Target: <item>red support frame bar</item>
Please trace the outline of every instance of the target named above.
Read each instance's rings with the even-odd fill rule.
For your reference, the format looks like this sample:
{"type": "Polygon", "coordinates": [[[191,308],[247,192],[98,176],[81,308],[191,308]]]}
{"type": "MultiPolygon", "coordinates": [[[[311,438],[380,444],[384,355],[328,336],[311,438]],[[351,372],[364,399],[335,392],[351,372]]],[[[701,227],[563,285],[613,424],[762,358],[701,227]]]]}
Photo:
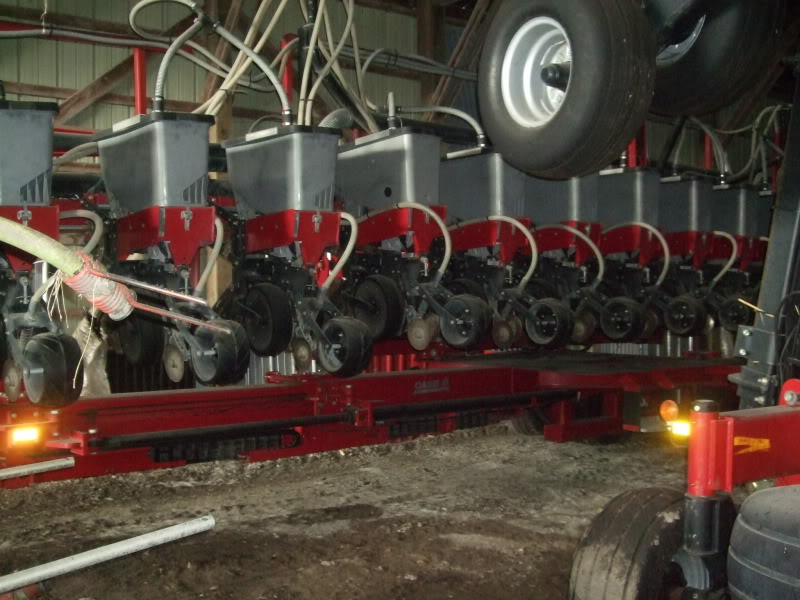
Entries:
{"type": "MultiPolygon", "coordinates": [[[[499,246],[498,259],[502,267],[509,264],[517,254],[525,254],[530,255],[531,251],[526,236],[516,227],[507,222],[487,220],[453,228],[450,232],[454,252],[465,252],[472,249],[499,246]]],[[[530,219],[520,217],[519,221],[526,229],[530,229],[531,223],[530,219]]]]}
{"type": "Polygon", "coordinates": [[[135,112],[136,115],[142,115],[147,113],[148,104],[147,87],[147,51],[142,48],[133,48],[133,55],[134,96],[135,112]]]}

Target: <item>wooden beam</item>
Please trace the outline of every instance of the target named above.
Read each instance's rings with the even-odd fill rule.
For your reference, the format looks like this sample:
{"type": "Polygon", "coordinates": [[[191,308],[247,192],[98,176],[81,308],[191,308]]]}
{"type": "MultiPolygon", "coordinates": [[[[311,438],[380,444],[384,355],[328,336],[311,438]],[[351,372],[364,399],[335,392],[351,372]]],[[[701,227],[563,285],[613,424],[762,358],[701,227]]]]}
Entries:
{"type": "MultiPolygon", "coordinates": [[[[444,10],[430,1],[417,3],[416,11],[417,21],[417,54],[441,61],[445,59],[444,18],[444,10]]],[[[421,78],[422,86],[421,96],[423,104],[427,104],[432,97],[437,85],[438,78],[434,75],[426,75],[421,78]]]]}
{"type": "MultiPolygon", "coordinates": [[[[61,103],[59,113],[55,120],[55,125],[64,125],[74,118],[84,110],[101,99],[108,94],[127,77],[132,73],[133,63],[133,57],[129,56],[122,61],[76,92],[61,103]]],[[[194,20],[194,14],[189,14],[165,31],[162,35],[173,36],[189,27],[194,20]]]]}
{"type": "MultiPolygon", "coordinates": [[[[29,84],[7,81],[3,82],[8,93],[57,99],[68,98],[78,90],[73,89],[34,84],[29,84]]],[[[263,116],[270,115],[280,116],[278,112],[270,112],[242,107],[233,107],[233,117],[253,120],[263,116]]],[[[103,97],[100,103],[134,107],[134,96],[110,93],[103,97]]],[[[169,111],[182,112],[191,112],[198,107],[198,103],[186,101],[166,100],[165,109],[169,111]]]]}

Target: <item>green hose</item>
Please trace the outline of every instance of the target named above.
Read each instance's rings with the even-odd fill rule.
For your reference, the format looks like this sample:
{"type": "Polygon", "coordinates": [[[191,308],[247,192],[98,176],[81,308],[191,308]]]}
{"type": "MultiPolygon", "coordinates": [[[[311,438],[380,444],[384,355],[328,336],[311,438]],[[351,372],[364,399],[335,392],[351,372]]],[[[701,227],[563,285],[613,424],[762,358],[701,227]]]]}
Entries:
{"type": "Polygon", "coordinates": [[[5,218],[0,217],[0,241],[20,249],[42,260],[60,270],[68,276],[72,276],[79,272],[83,266],[83,261],[79,255],[52,238],[31,228],[5,218]]]}

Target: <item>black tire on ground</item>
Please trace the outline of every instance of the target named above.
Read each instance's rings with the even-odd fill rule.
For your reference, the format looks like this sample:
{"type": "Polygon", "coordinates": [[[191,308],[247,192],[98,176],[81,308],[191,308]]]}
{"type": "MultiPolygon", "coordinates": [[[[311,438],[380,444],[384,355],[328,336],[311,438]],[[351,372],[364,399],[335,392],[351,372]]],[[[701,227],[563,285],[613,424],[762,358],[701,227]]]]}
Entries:
{"type": "Polygon", "coordinates": [[[477,297],[470,294],[462,294],[453,297],[444,304],[444,309],[453,319],[441,316],[440,325],[442,338],[451,346],[460,350],[465,350],[473,348],[479,344],[486,334],[491,323],[490,316],[490,310],[484,301],[477,297]]]}
{"type": "Polygon", "coordinates": [[[353,316],[367,325],[372,339],[379,340],[393,337],[397,335],[403,323],[405,303],[403,295],[397,283],[390,278],[376,273],[364,279],[357,287],[354,294],[356,300],[353,304],[353,316]]]}
{"type": "Polygon", "coordinates": [[[164,323],[158,319],[139,313],[134,313],[118,324],[118,333],[120,344],[127,362],[133,366],[151,365],[161,361],[165,343],[165,336],[164,323]]]}
{"type": "Polygon", "coordinates": [[[591,523],[579,542],[574,556],[570,580],[569,600],[667,600],[667,592],[683,584],[679,569],[670,560],[682,544],[683,522],[683,494],[675,490],[663,488],[647,488],[627,491],[614,498],[591,523]]]}
{"type": "MultiPolygon", "coordinates": [[[[620,155],[644,121],[651,102],[655,76],[655,50],[651,28],[637,2],[614,0],[504,0],[487,33],[480,62],[478,88],[481,116],[488,135],[495,147],[510,164],[535,176],[554,179],[583,175],[604,168],[620,155]],[[532,108],[521,86],[538,86],[544,64],[537,64],[530,78],[523,77],[528,44],[538,39],[540,29],[553,23],[562,29],[571,49],[571,73],[560,109],[552,115],[552,88],[534,96],[545,98],[545,113],[532,108]],[[504,78],[504,68],[510,75],[504,78]]],[[[544,61],[566,62],[552,44],[542,57],[544,61]]]]}
{"type": "Polygon", "coordinates": [[[729,590],[732,600],[761,600],[800,597],[800,577],[797,572],[800,561],[800,526],[797,509],[800,498],[800,485],[767,489],[753,494],[743,503],[733,528],[728,553],[728,570],[729,590]]]}
{"type": "Polygon", "coordinates": [[[486,292],[484,287],[480,282],[466,278],[459,278],[449,283],[446,287],[452,294],[457,295],[470,294],[479,298],[485,301],[487,300],[486,292]]]}
{"type": "Polygon", "coordinates": [[[83,365],[81,361],[81,349],[76,339],[66,334],[44,333],[33,336],[23,351],[23,377],[26,394],[31,403],[48,408],[57,408],[66,406],[74,402],[79,398],[83,384],[83,365]]]}
{"type": "Polygon", "coordinates": [[[739,99],[742,93],[755,85],[775,56],[785,14],[785,0],[742,0],[710,3],[711,8],[702,21],[683,33],[677,44],[660,53],[656,60],[657,67],[656,84],[652,107],[655,112],[670,115],[700,115],[713,112],[739,99]]]}
{"type": "Polygon", "coordinates": [[[691,295],[684,295],[673,299],[668,303],[664,313],[664,324],[669,331],[677,336],[686,337],[697,335],[705,329],[707,322],[708,314],[703,302],[691,295]]]}
{"type": "Polygon", "coordinates": [[[543,347],[552,348],[563,346],[569,343],[575,326],[575,320],[574,315],[570,308],[562,301],[551,298],[547,298],[533,303],[526,316],[525,323],[526,332],[533,343],[543,347]]]}
{"type": "Polygon", "coordinates": [[[602,309],[600,323],[603,333],[611,340],[617,342],[632,342],[641,338],[646,324],[646,319],[644,307],[632,299],[624,297],[617,297],[609,300],[602,309]]]}
{"type": "Polygon", "coordinates": [[[358,374],[366,367],[371,356],[372,342],[367,325],[361,321],[351,317],[336,317],[325,323],[322,329],[324,339],[319,341],[318,357],[320,364],[324,370],[331,374],[342,377],[348,377],[358,374]]]}
{"type": "Polygon", "coordinates": [[[216,319],[208,323],[228,330],[224,332],[202,328],[198,328],[195,333],[195,338],[204,351],[210,353],[198,355],[193,348],[191,351],[191,362],[193,370],[198,381],[206,385],[225,385],[237,383],[242,380],[249,366],[250,358],[250,347],[245,329],[238,323],[228,320],[216,319]]]}
{"type": "Polygon", "coordinates": [[[245,329],[252,351],[259,356],[275,356],[285,351],[291,342],[293,330],[293,312],[290,297],[285,291],[276,285],[269,283],[264,283],[252,287],[245,296],[242,323],[245,329]]]}

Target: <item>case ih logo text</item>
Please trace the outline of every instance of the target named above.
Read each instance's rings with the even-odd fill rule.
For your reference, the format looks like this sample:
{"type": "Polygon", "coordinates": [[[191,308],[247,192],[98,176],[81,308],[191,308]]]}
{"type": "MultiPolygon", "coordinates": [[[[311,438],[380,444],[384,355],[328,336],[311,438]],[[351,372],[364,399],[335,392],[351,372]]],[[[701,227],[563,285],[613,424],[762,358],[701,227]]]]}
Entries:
{"type": "Polygon", "coordinates": [[[414,388],[414,395],[449,391],[449,377],[438,379],[434,379],[416,382],[414,388]]]}

